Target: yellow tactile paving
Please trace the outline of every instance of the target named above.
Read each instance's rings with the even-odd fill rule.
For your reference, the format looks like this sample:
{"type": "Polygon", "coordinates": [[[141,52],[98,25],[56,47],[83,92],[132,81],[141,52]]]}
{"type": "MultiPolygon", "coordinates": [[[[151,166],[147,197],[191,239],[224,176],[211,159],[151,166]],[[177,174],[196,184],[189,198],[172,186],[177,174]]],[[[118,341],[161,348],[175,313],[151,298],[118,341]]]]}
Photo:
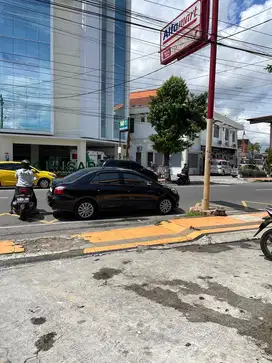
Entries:
{"type": "Polygon", "coordinates": [[[174,221],[171,221],[167,222],[163,222],[162,221],[161,226],[171,231],[176,233],[180,233],[186,230],[186,228],[175,223],[172,222],[174,221]]]}
{"type": "Polygon", "coordinates": [[[109,231],[99,232],[95,232],[83,233],[77,236],[90,241],[93,243],[110,242],[114,241],[118,241],[130,239],[145,238],[163,235],[173,234],[178,232],[165,228],[162,226],[156,226],[148,226],[140,227],[125,229],[118,229],[109,231]]]}
{"type": "Polygon", "coordinates": [[[172,221],[172,222],[185,227],[188,228],[193,227],[198,228],[211,226],[236,224],[240,222],[235,219],[236,218],[230,217],[224,217],[218,216],[220,217],[209,217],[191,218],[177,219],[172,221]]]}
{"type": "Polygon", "coordinates": [[[253,229],[257,229],[259,225],[254,225],[248,226],[244,226],[232,227],[224,227],[213,229],[208,229],[200,231],[194,231],[185,236],[166,238],[159,239],[136,243],[134,242],[123,244],[119,244],[107,246],[101,246],[95,247],[85,248],[83,252],[85,254],[104,252],[111,251],[115,251],[124,249],[128,249],[143,246],[165,245],[176,243],[189,242],[194,240],[203,235],[208,234],[212,234],[230,231],[235,231],[253,229]]]}
{"type": "Polygon", "coordinates": [[[21,253],[24,252],[24,247],[20,245],[16,245],[14,242],[15,241],[7,240],[3,240],[5,241],[0,241],[0,255],[7,254],[17,253],[21,253]]]}

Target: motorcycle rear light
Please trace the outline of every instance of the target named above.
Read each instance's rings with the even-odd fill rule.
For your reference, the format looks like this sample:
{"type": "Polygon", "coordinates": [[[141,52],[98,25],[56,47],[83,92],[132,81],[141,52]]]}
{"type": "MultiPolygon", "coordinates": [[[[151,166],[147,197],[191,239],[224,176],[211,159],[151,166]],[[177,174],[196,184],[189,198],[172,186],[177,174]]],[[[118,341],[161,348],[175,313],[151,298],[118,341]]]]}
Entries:
{"type": "Polygon", "coordinates": [[[19,192],[24,194],[28,193],[28,189],[26,188],[19,188],[19,192]]]}
{"type": "Polygon", "coordinates": [[[58,186],[60,187],[56,187],[54,190],[54,194],[57,195],[63,195],[65,191],[65,187],[63,186],[58,186]]]}

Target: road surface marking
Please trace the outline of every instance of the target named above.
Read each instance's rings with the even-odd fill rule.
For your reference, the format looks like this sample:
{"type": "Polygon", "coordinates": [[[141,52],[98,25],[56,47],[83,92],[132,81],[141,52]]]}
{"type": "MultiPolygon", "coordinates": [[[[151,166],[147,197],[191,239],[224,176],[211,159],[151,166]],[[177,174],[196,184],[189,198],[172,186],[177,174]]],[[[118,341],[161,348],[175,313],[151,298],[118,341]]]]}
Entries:
{"type": "MultiPolygon", "coordinates": [[[[269,202],[263,203],[265,202],[261,202],[249,201],[244,201],[245,202],[247,203],[258,204],[266,205],[268,208],[269,202]]],[[[243,203],[243,200],[242,202],[243,203]]]]}
{"type": "Polygon", "coordinates": [[[54,219],[50,221],[41,221],[42,223],[47,224],[52,224],[56,222],[57,220],[58,219],[54,219]]]}
{"type": "Polygon", "coordinates": [[[248,207],[246,201],[242,201],[242,205],[246,208],[248,207]]]}
{"type": "Polygon", "coordinates": [[[0,199],[9,199],[9,197],[0,197],[0,199]]]}
{"type": "Polygon", "coordinates": [[[272,189],[256,189],[256,191],[272,191],[272,189]]]}

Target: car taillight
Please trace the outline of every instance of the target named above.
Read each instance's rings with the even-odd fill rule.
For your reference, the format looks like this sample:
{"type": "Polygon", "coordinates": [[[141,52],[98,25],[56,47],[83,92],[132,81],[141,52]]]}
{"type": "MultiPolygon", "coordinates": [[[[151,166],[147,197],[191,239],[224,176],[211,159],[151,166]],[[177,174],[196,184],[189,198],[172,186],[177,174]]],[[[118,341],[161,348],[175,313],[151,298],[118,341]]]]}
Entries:
{"type": "Polygon", "coordinates": [[[63,195],[65,190],[65,187],[63,186],[59,186],[54,189],[54,194],[57,195],[63,195]]]}
{"type": "Polygon", "coordinates": [[[23,194],[24,194],[28,193],[28,189],[26,188],[19,188],[19,192],[23,194]]]}

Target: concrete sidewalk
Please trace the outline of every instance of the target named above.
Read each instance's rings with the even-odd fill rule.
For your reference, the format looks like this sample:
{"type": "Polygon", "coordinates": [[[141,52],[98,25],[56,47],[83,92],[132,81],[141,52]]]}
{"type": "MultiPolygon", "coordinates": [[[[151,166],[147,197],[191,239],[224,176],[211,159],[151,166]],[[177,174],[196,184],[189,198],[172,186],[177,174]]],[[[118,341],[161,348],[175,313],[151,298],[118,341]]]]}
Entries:
{"type": "MultiPolygon", "coordinates": [[[[203,236],[221,234],[233,232],[240,232],[253,230],[257,230],[262,218],[267,214],[264,212],[254,213],[228,216],[222,217],[178,218],[162,221],[155,224],[131,228],[124,228],[101,230],[95,230],[74,235],[58,237],[53,236],[41,238],[20,240],[10,240],[0,241],[0,262],[4,263],[11,259],[25,260],[25,261],[41,259],[53,259],[76,256],[81,256],[120,250],[166,246],[174,244],[193,242],[203,236]]],[[[222,237],[220,241],[224,242],[222,237]]]]}

